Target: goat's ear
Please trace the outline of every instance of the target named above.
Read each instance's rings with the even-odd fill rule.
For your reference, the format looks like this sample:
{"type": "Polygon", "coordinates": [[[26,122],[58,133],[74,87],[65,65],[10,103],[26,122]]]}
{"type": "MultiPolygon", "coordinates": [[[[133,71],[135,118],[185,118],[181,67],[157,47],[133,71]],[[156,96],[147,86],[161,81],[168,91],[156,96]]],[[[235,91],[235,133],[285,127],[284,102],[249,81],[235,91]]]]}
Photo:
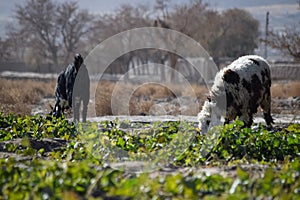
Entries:
{"type": "Polygon", "coordinates": [[[260,62],[252,58],[249,58],[249,60],[250,60],[255,64],[259,66],[260,64],[258,63],[260,62]]]}
{"type": "Polygon", "coordinates": [[[210,103],[211,101],[211,96],[207,96],[207,99],[210,103]]]}
{"type": "Polygon", "coordinates": [[[53,109],[53,107],[50,103],[49,106],[52,111],[53,109]]]}

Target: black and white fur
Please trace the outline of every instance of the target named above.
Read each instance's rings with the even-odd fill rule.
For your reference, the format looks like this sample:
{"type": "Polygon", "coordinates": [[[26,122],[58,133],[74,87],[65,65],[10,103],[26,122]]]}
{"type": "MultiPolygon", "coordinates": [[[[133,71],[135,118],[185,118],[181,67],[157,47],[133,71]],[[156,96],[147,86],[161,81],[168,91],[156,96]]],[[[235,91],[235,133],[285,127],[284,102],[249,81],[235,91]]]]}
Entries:
{"type": "Polygon", "coordinates": [[[263,109],[265,122],[269,127],[273,121],[271,114],[271,97],[270,90],[271,84],[270,67],[266,60],[259,56],[253,55],[247,55],[239,58],[217,73],[209,95],[203,106],[201,111],[198,115],[199,127],[201,133],[206,133],[210,127],[221,124],[221,118],[225,118],[225,123],[229,123],[229,121],[233,120],[237,117],[245,123],[245,126],[249,127],[253,122],[253,114],[256,113],[259,106],[263,109]]]}

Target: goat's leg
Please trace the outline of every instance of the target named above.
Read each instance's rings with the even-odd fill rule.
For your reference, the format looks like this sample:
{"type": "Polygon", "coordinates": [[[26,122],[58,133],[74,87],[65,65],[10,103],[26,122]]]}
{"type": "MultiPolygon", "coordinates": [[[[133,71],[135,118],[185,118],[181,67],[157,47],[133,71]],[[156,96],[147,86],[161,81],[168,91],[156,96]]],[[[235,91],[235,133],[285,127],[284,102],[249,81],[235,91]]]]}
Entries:
{"type": "Polygon", "coordinates": [[[246,113],[244,113],[240,116],[240,120],[244,122],[244,126],[242,127],[251,127],[251,126],[253,122],[253,114],[250,112],[246,113]]]}
{"type": "Polygon", "coordinates": [[[60,105],[61,104],[57,104],[55,107],[55,117],[58,118],[62,116],[63,110],[60,105]]]}
{"type": "Polygon", "coordinates": [[[260,104],[261,108],[263,109],[264,117],[265,120],[267,125],[270,126],[271,126],[272,123],[274,123],[273,119],[271,115],[271,102],[270,89],[268,89],[268,90],[264,96],[264,97],[261,103],[260,104]]]}

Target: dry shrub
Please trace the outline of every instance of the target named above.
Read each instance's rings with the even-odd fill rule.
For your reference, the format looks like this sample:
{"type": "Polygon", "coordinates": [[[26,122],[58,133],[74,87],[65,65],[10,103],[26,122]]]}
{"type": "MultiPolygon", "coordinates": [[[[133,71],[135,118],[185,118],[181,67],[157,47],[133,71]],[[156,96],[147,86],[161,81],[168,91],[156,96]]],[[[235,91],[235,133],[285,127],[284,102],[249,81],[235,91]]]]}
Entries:
{"type": "Polygon", "coordinates": [[[276,82],[278,83],[273,83],[271,89],[271,93],[272,97],[279,97],[283,98],[294,97],[300,97],[300,82],[276,82]]]}
{"type": "Polygon", "coordinates": [[[95,103],[96,115],[98,116],[103,115],[101,116],[108,115],[112,115],[111,104],[111,97],[115,83],[108,81],[101,81],[98,85],[96,90],[95,99],[95,103]]]}
{"type": "Polygon", "coordinates": [[[55,85],[55,81],[44,81],[34,80],[8,79],[0,78],[0,106],[1,112],[6,113],[11,112],[17,114],[31,114],[31,111],[33,104],[37,104],[43,97],[48,96],[53,96],[54,92],[55,85]]]}
{"type": "MultiPolygon", "coordinates": [[[[152,83],[140,85],[134,85],[129,83],[123,82],[100,81],[97,86],[95,100],[96,116],[113,115],[148,115],[151,109],[157,109],[155,106],[155,101],[158,100],[170,99],[170,100],[184,96],[188,96],[194,98],[201,99],[205,99],[208,90],[205,86],[194,84],[190,88],[180,85],[164,85],[152,83]],[[117,95],[119,96],[112,96],[117,95]]],[[[194,115],[195,113],[199,112],[192,108],[190,114],[194,115]]],[[[174,115],[180,113],[179,109],[176,107],[174,115]]],[[[165,109],[168,107],[164,107],[165,109]]]]}
{"type": "Polygon", "coordinates": [[[144,84],[138,87],[134,92],[133,96],[139,98],[143,97],[147,97],[155,99],[159,99],[163,98],[174,97],[177,95],[176,91],[172,91],[171,89],[172,88],[167,85],[166,86],[158,84],[152,83],[148,83],[150,84],[144,84]]]}
{"type": "Polygon", "coordinates": [[[130,99],[130,104],[129,102],[130,107],[129,111],[131,115],[148,115],[151,108],[154,104],[154,100],[172,98],[176,98],[176,95],[178,95],[178,91],[171,90],[171,87],[153,83],[148,83],[150,84],[145,84],[137,88],[132,95],[130,99]]]}
{"type": "Polygon", "coordinates": [[[0,103],[0,111],[5,114],[12,113],[13,113],[17,115],[25,115],[23,114],[29,115],[31,113],[31,109],[32,109],[31,105],[25,105],[22,103],[8,104],[10,103],[0,103]]]}
{"type": "Polygon", "coordinates": [[[130,103],[130,111],[129,109],[130,115],[148,115],[149,113],[149,111],[153,105],[153,101],[151,100],[143,100],[137,101],[133,99],[135,98],[131,98],[130,103]]]}
{"type": "MultiPolygon", "coordinates": [[[[90,100],[96,104],[90,103],[90,107],[96,106],[96,116],[118,114],[127,114],[134,115],[149,114],[149,110],[154,109],[155,100],[166,99],[173,99],[182,96],[188,96],[195,97],[195,93],[198,98],[204,98],[207,90],[206,87],[196,84],[192,85],[193,91],[181,85],[167,85],[154,84],[134,85],[129,83],[121,82],[116,83],[111,81],[102,81],[98,83],[91,82],[91,91],[96,91],[95,98],[90,100]],[[112,102],[112,97],[113,93],[119,96],[114,96],[114,101],[112,102]],[[113,102],[114,107],[110,106],[113,102]],[[122,106],[125,104],[129,104],[126,106],[122,106]],[[124,98],[129,96],[129,99],[124,98]]],[[[0,78],[0,111],[4,113],[26,114],[30,115],[33,107],[40,102],[41,99],[47,97],[54,97],[54,92],[56,84],[56,80],[46,81],[38,80],[8,79],[0,78]]],[[[49,110],[49,104],[43,105],[45,110],[49,110]]]]}
{"type": "Polygon", "coordinates": [[[183,91],[182,97],[183,96],[196,96],[197,98],[198,99],[205,100],[208,95],[209,90],[208,89],[205,85],[195,84],[191,84],[191,86],[192,90],[186,88],[181,90],[183,91]]]}
{"type": "Polygon", "coordinates": [[[112,98],[111,104],[112,114],[115,115],[127,115],[129,114],[130,104],[130,98],[132,94],[133,88],[133,86],[132,85],[127,83],[119,82],[118,85],[115,86],[113,92],[111,96],[112,98]]]}
{"type": "MultiPolygon", "coordinates": [[[[98,83],[91,83],[91,91],[96,91],[95,98],[90,100],[95,103],[95,105],[89,104],[90,107],[96,106],[96,116],[117,114],[146,115],[152,110],[159,109],[156,105],[158,100],[174,99],[181,97],[186,97],[197,98],[201,106],[208,93],[206,85],[192,84],[190,88],[182,85],[166,84],[167,85],[154,84],[134,85],[129,83],[121,82],[116,83],[111,81],[102,81],[98,83]],[[112,95],[114,94],[118,96],[114,96],[114,100],[112,103],[112,95]],[[128,97],[129,94],[129,99],[124,97],[128,97]]],[[[34,105],[38,104],[43,97],[54,97],[54,93],[56,82],[56,80],[47,81],[35,80],[8,79],[0,78],[0,111],[4,113],[27,114],[31,114],[31,111],[34,105]]],[[[295,96],[300,97],[300,82],[274,82],[271,88],[272,97],[289,98],[287,97],[295,96]]],[[[194,115],[199,112],[191,103],[191,106],[186,108],[185,114],[194,115]]],[[[273,105],[273,110],[276,110],[276,105],[273,105]]]]}
{"type": "Polygon", "coordinates": [[[129,83],[118,82],[118,84],[108,81],[101,81],[98,85],[96,92],[95,106],[96,106],[96,116],[111,115],[128,115],[126,114],[135,115],[148,114],[149,110],[153,104],[154,99],[162,99],[170,97],[174,98],[176,95],[167,87],[157,84],[146,84],[141,86],[137,86],[129,83]],[[111,106],[113,103],[113,107],[111,106]],[[112,96],[117,95],[119,96],[112,96]]]}

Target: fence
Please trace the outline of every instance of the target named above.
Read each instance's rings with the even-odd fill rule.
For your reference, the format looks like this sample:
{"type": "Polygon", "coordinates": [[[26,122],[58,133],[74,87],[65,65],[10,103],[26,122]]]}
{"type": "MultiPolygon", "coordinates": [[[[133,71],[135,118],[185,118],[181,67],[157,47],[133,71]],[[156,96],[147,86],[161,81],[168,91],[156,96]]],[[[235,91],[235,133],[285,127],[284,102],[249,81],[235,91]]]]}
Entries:
{"type": "Polygon", "coordinates": [[[296,81],[297,79],[299,82],[300,78],[300,63],[286,64],[272,64],[271,62],[271,74],[272,80],[292,80],[296,81]]]}
{"type": "MultiPolygon", "coordinates": [[[[54,79],[57,77],[57,73],[50,73],[46,70],[44,70],[40,73],[27,73],[31,70],[26,70],[26,67],[20,63],[12,63],[4,65],[1,62],[2,66],[0,66],[0,77],[8,78],[29,79],[33,78],[40,79],[54,79]]],[[[271,63],[271,74],[272,80],[277,81],[287,80],[300,81],[300,63],[271,63]]],[[[203,80],[192,66],[185,63],[183,64],[179,62],[176,70],[181,74],[188,80],[193,82],[204,83],[203,80]]],[[[200,73],[208,78],[208,80],[214,80],[214,75],[211,69],[208,69],[208,65],[207,61],[199,60],[188,60],[193,64],[201,64],[202,68],[200,73]]],[[[115,81],[122,77],[121,75],[117,75],[104,74],[103,79],[115,81]]],[[[147,75],[153,77],[151,74],[135,75],[132,74],[131,77],[137,79],[144,79],[147,75]]],[[[91,78],[93,77],[93,74],[90,74],[91,78]]],[[[170,72],[166,71],[167,75],[170,72]]]]}

